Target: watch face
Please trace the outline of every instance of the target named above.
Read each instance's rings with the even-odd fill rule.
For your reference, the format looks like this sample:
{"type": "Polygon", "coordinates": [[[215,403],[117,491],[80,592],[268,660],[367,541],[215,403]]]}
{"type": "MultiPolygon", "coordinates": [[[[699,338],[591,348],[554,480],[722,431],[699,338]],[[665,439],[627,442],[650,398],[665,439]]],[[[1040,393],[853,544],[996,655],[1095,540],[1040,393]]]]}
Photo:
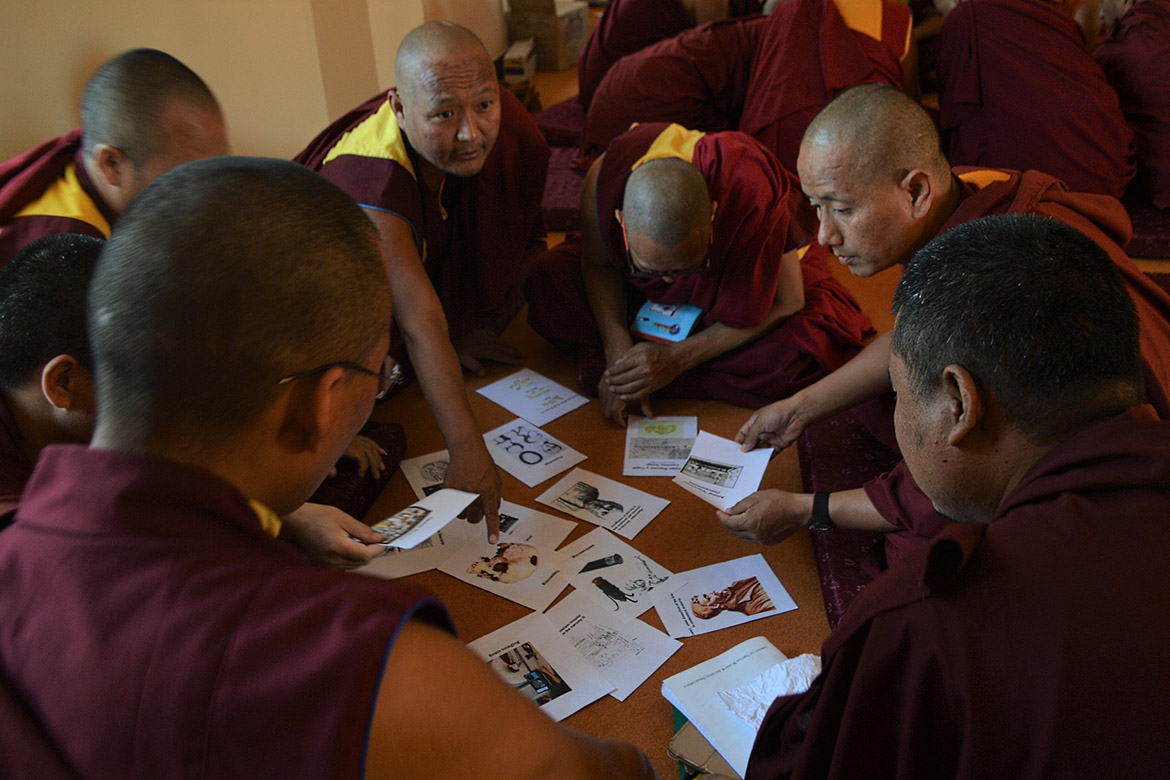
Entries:
{"type": "Polygon", "coordinates": [[[834,530],[834,526],[831,521],[823,520],[814,520],[809,523],[808,528],[809,531],[815,533],[827,533],[834,530]]]}

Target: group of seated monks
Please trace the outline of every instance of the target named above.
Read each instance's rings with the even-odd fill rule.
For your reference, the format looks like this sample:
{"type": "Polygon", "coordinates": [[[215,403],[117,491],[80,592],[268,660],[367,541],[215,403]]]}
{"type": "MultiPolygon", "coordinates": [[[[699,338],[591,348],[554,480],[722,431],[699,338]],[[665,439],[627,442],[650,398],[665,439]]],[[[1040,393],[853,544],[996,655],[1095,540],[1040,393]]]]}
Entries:
{"type": "MultiPolygon", "coordinates": [[[[354,436],[404,374],[417,379],[452,455],[444,484],[479,494],[467,517],[497,539],[500,481],[468,402],[462,374],[526,357],[499,335],[524,307],[536,332],[578,351],[578,382],[616,425],[660,397],[713,398],[753,409],[736,438],[744,448],[791,446],[811,424],[851,409],[875,437],[904,456],[894,471],[854,490],[806,495],[764,488],[716,517],[730,533],[769,545],[803,528],[884,530],[889,568],[863,591],[823,647],[823,670],[806,693],[778,698],[762,721],[747,778],[1170,777],[1169,629],[1159,606],[1170,594],[1170,298],[1126,256],[1131,224],[1118,197],[1137,165],[1154,200],[1165,150],[1122,123],[1100,144],[1085,134],[1127,103],[1088,95],[1098,3],[1068,0],[973,0],[939,5],[939,115],[917,101],[911,13],[889,0],[786,0],[753,17],[760,3],[644,0],[673,8],[684,29],[637,52],[608,49],[588,109],[639,113],[587,154],[579,233],[547,250],[539,212],[550,149],[472,32],[441,21],[408,32],[396,54],[396,84],[334,122],[292,161],[229,156],[222,113],[210,88],[174,57],[142,48],[119,55],[94,74],[82,94],[81,128],[0,165],[0,577],[0,777],[177,777],[657,778],[649,758],[623,740],[591,737],[552,722],[462,644],[442,603],[413,585],[338,572],[371,558],[381,537],[345,514],[306,502],[341,457],[369,455],[354,436]],[[834,258],[861,278],[900,265],[893,331],[879,335],[829,268],[834,258]],[[697,331],[674,343],[635,339],[629,325],[645,301],[701,309],[697,331]],[[658,112],[672,94],[706,95],[726,124],[712,127],[658,112]],[[1069,62],[1047,39],[1073,36],[1088,64],[1069,62]],[[641,98],[619,107],[619,84],[640,83],[641,98]],[[998,60],[1003,45],[1037,67],[998,60]]],[[[1170,51],[1168,0],[1105,2],[1111,44],[1151,38],[1170,51]]],[[[613,0],[583,58],[616,34],[638,0],[613,0]]],[[[1146,71],[1125,82],[1139,93],[1157,79],[1146,71]]]]}

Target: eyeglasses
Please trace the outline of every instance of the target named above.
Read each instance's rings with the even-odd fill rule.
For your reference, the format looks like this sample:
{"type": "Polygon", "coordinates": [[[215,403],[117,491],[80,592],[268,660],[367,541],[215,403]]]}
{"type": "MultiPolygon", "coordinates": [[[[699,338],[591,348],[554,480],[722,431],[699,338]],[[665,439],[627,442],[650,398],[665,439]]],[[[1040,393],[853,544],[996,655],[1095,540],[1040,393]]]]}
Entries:
{"type": "Polygon", "coordinates": [[[707,255],[702,262],[682,269],[664,271],[645,269],[637,265],[634,260],[630,249],[626,226],[623,215],[619,211],[614,215],[620,224],[625,252],[628,274],[635,279],[657,279],[665,277],[679,277],[693,275],[702,273],[709,268],[711,263],[710,246],[713,242],[713,230],[710,238],[707,255]]]}
{"type": "Polygon", "coordinates": [[[322,365],[306,371],[291,374],[279,380],[278,385],[283,384],[316,374],[322,373],[334,367],[339,367],[379,378],[376,400],[383,400],[391,390],[401,385],[405,378],[401,367],[390,355],[386,355],[379,372],[373,371],[357,363],[350,361],[337,361],[322,365]]]}

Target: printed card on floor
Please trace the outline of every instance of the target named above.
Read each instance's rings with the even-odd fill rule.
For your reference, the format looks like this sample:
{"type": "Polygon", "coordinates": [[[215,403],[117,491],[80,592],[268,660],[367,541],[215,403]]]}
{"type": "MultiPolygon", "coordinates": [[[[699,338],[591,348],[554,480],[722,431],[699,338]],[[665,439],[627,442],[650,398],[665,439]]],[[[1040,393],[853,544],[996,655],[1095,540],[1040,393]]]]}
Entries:
{"type": "Polygon", "coordinates": [[[449,461],[449,454],[448,449],[433,453],[404,460],[400,462],[400,468],[417,498],[421,499],[441,489],[444,482],[449,461]]]}
{"type": "Polygon", "coordinates": [[[587,403],[588,399],[557,383],[529,369],[524,369],[505,378],[479,389],[479,393],[507,409],[518,416],[539,427],[587,403]]]}
{"type": "Polygon", "coordinates": [[[623,476],[676,476],[686,462],[697,435],[697,417],[667,417],[649,418],[630,416],[626,430],[626,445],[623,476]]]}
{"type": "Polygon", "coordinates": [[[587,661],[616,688],[609,694],[622,702],[661,666],[682,644],[662,632],[637,619],[628,620],[599,608],[597,604],[579,591],[574,591],[545,613],[547,618],[587,661]]]}
{"type": "Polygon", "coordinates": [[[532,613],[469,644],[468,648],[487,661],[493,670],[521,693],[531,699],[554,721],[561,720],[610,692],[614,687],[585,660],[542,613],[532,613]]]}
{"type": "Polygon", "coordinates": [[[771,448],[763,448],[744,453],[734,441],[702,431],[698,436],[687,460],[681,471],[673,480],[689,492],[720,509],[727,509],[757,490],[772,453],[771,448]]]}
{"type": "Polygon", "coordinates": [[[488,449],[497,466],[511,474],[529,487],[533,487],[585,460],[586,456],[522,419],[517,419],[483,435],[488,449]]]}
{"type": "Polygon", "coordinates": [[[574,517],[609,529],[630,540],[668,505],[668,501],[581,469],[576,468],[537,498],[538,502],[551,506],[574,517]]]}
{"type": "Polygon", "coordinates": [[[577,523],[504,500],[500,505],[500,535],[510,540],[554,550],[570,535],[577,523]]]}
{"type": "Polygon", "coordinates": [[[657,601],[656,609],[669,635],[675,638],[697,635],[794,610],[797,606],[761,555],[757,554],[684,572],[679,575],[684,584],[671,590],[669,597],[657,601]]]}
{"type": "Polygon", "coordinates": [[[604,529],[597,528],[559,551],[575,562],[573,566],[574,575],[570,582],[576,590],[608,611],[621,615],[623,619],[637,617],[653,606],[655,600],[664,596],[679,585],[681,581],[671,572],[604,529]]]}
{"type": "Polygon", "coordinates": [[[537,611],[543,611],[567,586],[573,573],[571,560],[550,548],[542,548],[502,535],[496,544],[490,544],[480,535],[469,540],[437,568],[443,572],[465,582],[537,611]]]}
{"type": "Polygon", "coordinates": [[[355,571],[364,574],[390,579],[395,579],[409,576],[436,568],[451,556],[452,552],[474,535],[481,535],[486,542],[486,533],[482,524],[473,525],[464,521],[460,521],[451,524],[409,550],[404,550],[393,547],[386,547],[384,553],[355,571]]]}
{"type": "Polygon", "coordinates": [[[479,495],[451,489],[442,489],[370,527],[384,536],[383,546],[403,549],[409,549],[422,542],[444,527],[476,499],[479,495]]]}

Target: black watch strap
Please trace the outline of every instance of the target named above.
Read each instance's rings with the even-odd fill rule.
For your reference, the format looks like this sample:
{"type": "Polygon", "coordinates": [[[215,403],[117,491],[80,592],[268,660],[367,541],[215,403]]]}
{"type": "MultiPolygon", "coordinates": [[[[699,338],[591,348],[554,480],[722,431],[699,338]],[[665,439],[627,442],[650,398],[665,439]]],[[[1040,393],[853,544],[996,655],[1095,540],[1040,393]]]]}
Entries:
{"type": "Polygon", "coordinates": [[[814,494],[812,516],[808,526],[809,530],[813,532],[824,533],[833,531],[835,527],[829,515],[829,492],[818,492],[814,494]]]}

